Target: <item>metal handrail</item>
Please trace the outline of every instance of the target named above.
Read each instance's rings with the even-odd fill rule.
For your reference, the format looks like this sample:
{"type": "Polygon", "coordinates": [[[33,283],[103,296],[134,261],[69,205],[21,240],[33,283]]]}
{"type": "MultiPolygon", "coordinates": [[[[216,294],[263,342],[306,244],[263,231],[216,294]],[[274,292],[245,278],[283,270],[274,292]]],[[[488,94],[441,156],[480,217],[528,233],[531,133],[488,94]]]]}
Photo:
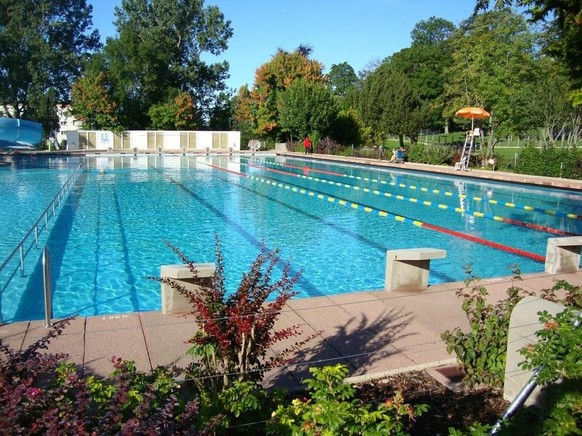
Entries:
{"type": "Polygon", "coordinates": [[[24,257],[25,259],[24,245],[33,232],[35,236],[35,246],[38,247],[38,240],[40,232],[48,226],[48,220],[50,217],[50,213],[52,210],[52,216],[55,216],[57,207],[61,204],[62,199],[68,191],[76,178],[83,163],[80,163],[78,167],[74,172],[67,180],[44,211],[12,252],[0,266],[0,275],[9,263],[16,255],[18,253],[20,256],[20,268],[21,276],[24,276],[24,257]],[[44,227],[39,226],[44,217],[44,227]]]}
{"type": "Polygon", "coordinates": [[[50,257],[48,247],[45,247],[43,251],[42,264],[43,262],[43,288],[45,315],[45,323],[44,327],[48,328],[52,326],[52,318],[53,314],[52,305],[52,282],[51,278],[50,257]]]}
{"type": "MultiPolygon", "coordinates": [[[[518,409],[524,405],[537,386],[538,382],[538,377],[541,371],[544,369],[545,365],[535,368],[531,377],[518,393],[506,409],[503,415],[498,420],[491,429],[489,435],[496,435],[503,427],[507,420],[513,416],[518,409]]],[[[574,328],[579,328],[582,323],[582,310],[575,319],[573,324],[574,328]]]]}

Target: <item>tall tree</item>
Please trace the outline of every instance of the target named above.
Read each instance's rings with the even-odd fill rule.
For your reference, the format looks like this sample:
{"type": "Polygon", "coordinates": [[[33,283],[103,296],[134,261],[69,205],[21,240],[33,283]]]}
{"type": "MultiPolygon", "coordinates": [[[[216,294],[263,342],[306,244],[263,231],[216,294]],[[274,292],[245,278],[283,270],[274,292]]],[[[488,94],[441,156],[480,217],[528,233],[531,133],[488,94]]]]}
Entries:
{"type": "Polygon", "coordinates": [[[282,131],[296,138],[302,138],[306,136],[321,138],[330,134],[334,122],[338,116],[339,109],[335,98],[329,89],[321,83],[309,82],[304,79],[296,79],[281,96],[279,104],[279,121],[282,131]]]}
{"type": "Polygon", "coordinates": [[[322,72],[323,68],[321,63],[309,58],[310,49],[302,45],[293,52],[288,52],[280,48],[270,61],[260,66],[255,73],[255,81],[246,99],[237,101],[235,116],[238,121],[246,120],[247,124],[252,124],[256,135],[274,140],[282,139],[284,134],[279,123],[279,117],[278,102],[281,94],[288,89],[295,80],[302,79],[308,82],[325,83],[325,77],[322,72]]]}
{"type": "Polygon", "coordinates": [[[41,107],[48,99],[54,102],[65,103],[69,101],[69,94],[72,82],[80,73],[84,63],[89,55],[99,47],[99,35],[97,31],[91,31],[92,21],[92,7],[84,0],[1,0],[0,5],[0,101],[6,113],[17,118],[32,117],[46,111],[41,107]]]}
{"type": "Polygon", "coordinates": [[[196,126],[196,115],[194,103],[190,95],[185,92],[176,96],[172,102],[152,105],[148,111],[151,121],[151,128],[159,130],[193,130],[196,126]]]}
{"type": "Polygon", "coordinates": [[[60,120],[57,111],[58,102],[56,98],[56,93],[55,89],[51,87],[45,92],[37,95],[31,96],[29,105],[26,117],[37,121],[42,124],[45,137],[49,137],[60,128],[60,120]]]}
{"type": "Polygon", "coordinates": [[[235,98],[232,89],[228,91],[220,92],[216,97],[215,102],[211,109],[208,128],[211,130],[232,130],[234,125],[234,110],[235,98]]]}
{"type": "Polygon", "coordinates": [[[358,111],[354,107],[346,110],[340,110],[337,118],[334,123],[332,137],[341,144],[347,145],[358,146],[364,143],[374,143],[373,139],[370,137],[371,129],[366,127],[361,119],[358,111]]]}
{"type": "Polygon", "coordinates": [[[116,111],[116,104],[112,99],[110,86],[107,82],[105,72],[99,72],[94,75],[85,75],[79,78],[73,85],[71,92],[71,112],[76,118],[82,122],[85,128],[100,130],[117,130],[118,126],[116,111]]]}
{"type": "Polygon", "coordinates": [[[234,99],[233,108],[233,123],[235,128],[241,132],[241,144],[246,144],[255,137],[256,127],[256,115],[257,104],[253,99],[250,91],[247,85],[243,85],[239,89],[237,94],[234,99]]]}
{"type": "Polygon", "coordinates": [[[535,80],[534,55],[534,36],[521,16],[507,9],[497,11],[493,11],[472,17],[462,24],[451,40],[453,63],[447,71],[447,79],[445,87],[445,95],[447,99],[444,115],[451,116],[460,108],[466,106],[480,106],[488,110],[492,115],[488,122],[489,132],[488,153],[492,153],[497,137],[515,132],[512,126],[519,125],[521,114],[516,109],[518,92],[524,85],[535,80]]]}
{"type": "Polygon", "coordinates": [[[345,97],[358,80],[358,78],[352,66],[345,62],[332,65],[328,74],[328,86],[334,95],[341,97],[345,97]]]}
{"type": "Polygon", "coordinates": [[[416,24],[411,32],[412,45],[430,46],[435,45],[439,46],[445,44],[456,29],[455,25],[451,22],[445,19],[433,16],[426,20],[422,20],[416,24]]]}
{"type": "MultiPolygon", "coordinates": [[[[574,87],[578,87],[578,104],[582,104],[582,2],[578,0],[494,0],[495,9],[501,9],[515,4],[526,9],[526,14],[528,14],[533,22],[540,22],[545,23],[549,36],[546,40],[546,50],[560,59],[568,65],[574,87]]],[[[477,12],[489,9],[491,0],[477,0],[475,10],[477,12]]]]}
{"type": "Polygon", "coordinates": [[[412,45],[392,55],[387,61],[392,67],[404,73],[419,96],[427,104],[427,127],[434,129],[440,129],[443,125],[443,119],[442,115],[444,104],[443,96],[444,86],[444,72],[453,62],[449,43],[449,39],[456,28],[454,24],[442,18],[431,17],[431,19],[417,23],[411,33],[412,45]]]}
{"type": "Polygon", "coordinates": [[[232,34],[230,25],[217,6],[204,6],[203,0],[122,0],[121,6],[115,8],[117,37],[108,39],[100,60],[92,63],[90,69],[106,72],[112,86],[113,98],[118,106],[119,122],[126,128],[133,129],[150,127],[149,109],[155,105],[172,105],[177,96],[187,92],[196,106],[197,118],[207,125],[217,94],[226,89],[225,80],[228,76],[228,62],[208,64],[201,58],[204,53],[218,55],[227,48],[227,43],[232,34]]]}
{"type": "Polygon", "coordinates": [[[386,134],[395,134],[399,136],[400,145],[404,146],[404,136],[410,136],[414,141],[422,125],[423,111],[421,101],[405,75],[391,67],[388,63],[384,63],[375,71],[368,76],[364,83],[362,94],[360,110],[364,121],[374,128],[386,134]]]}
{"type": "Polygon", "coordinates": [[[571,144],[576,144],[582,131],[582,106],[574,107],[568,99],[568,92],[571,86],[566,66],[557,60],[548,56],[542,56],[534,63],[534,80],[523,84],[515,93],[513,109],[520,114],[513,118],[521,123],[514,126],[516,132],[531,132],[537,130],[541,141],[545,143],[554,143],[559,139],[566,139],[571,144]]]}

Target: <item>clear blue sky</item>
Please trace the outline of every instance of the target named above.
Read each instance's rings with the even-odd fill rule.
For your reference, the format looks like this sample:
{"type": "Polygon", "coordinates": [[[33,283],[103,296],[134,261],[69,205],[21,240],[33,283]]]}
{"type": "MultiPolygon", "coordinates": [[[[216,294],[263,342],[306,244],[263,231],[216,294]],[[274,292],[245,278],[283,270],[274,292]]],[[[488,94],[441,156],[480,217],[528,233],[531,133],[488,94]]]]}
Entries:
{"type": "MultiPolygon", "coordinates": [[[[279,48],[293,52],[300,44],[309,45],[313,49],[311,57],[323,63],[326,73],[333,64],[348,62],[357,73],[372,61],[384,58],[410,45],[410,33],[416,23],[434,16],[447,19],[457,25],[471,15],[476,0],[206,0],[204,5],[217,5],[231,24],[233,31],[228,50],[219,57],[205,57],[206,62],[225,59],[229,62],[231,78],[227,82],[228,86],[236,90],[244,84],[253,85],[255,69],[269,61],[279,48]]],[[[116,36],[114,6],[121,6],[121,0],[87,0],[93,7],[93,25],[99,31],[104,43],[106,36],[116,36]]]]}

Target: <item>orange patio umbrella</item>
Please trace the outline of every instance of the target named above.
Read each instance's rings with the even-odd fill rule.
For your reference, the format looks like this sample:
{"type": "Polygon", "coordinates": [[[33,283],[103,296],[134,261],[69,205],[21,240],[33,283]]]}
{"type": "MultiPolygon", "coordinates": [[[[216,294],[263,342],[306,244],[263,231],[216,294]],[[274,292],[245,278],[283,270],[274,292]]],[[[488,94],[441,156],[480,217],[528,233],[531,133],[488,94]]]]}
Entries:
{"type": "Polygon", "coordinates": [[[472,123],[472,127],[473,129],[474,119],[484,119],[490,117],[490,113],[483,109],[478,107],[465,107],[458,110],[455,114],[455,116],[464,118],[471,119],[472,123]]]}

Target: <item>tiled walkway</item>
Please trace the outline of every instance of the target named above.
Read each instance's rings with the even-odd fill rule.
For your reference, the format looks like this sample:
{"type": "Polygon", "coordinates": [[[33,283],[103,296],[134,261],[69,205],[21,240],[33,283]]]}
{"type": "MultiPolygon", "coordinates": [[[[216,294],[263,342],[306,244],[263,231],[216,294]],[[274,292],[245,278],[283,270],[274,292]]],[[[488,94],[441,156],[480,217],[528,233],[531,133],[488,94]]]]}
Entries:
{"type": "MultiPolygon", "coordinates": [[[[308,374],[307,367],[342,362],[349,364],[352,376],[363,378],[412,369],[419,369],[452,363],[452,356],[448,355],[440,336],[443,331],[459,326],[465,328],[467,324],[460,301],[455,295],[456,290],[465,287],[462,283],[436,285],[424,291],[388,293],[381,291],[293,300],[283,311],[278,328],[301,323],[305,335],[320,331],[320,335],[297,353],[291,366],[271,371],[266,378],[265,384],[294,387],[308,374]]],[[[148,370],[160,365],[174,364],[185,365],[190,359],[185,355],[188,345],[184,342],[195,332],[195,324],[191,316],[164,315],[158,312],[144,312],[121,315],[78,318],[50,345],[49,352],[66,352],[73,361],[86,370],[96,374],[107,375],[113,369],[110,360],[113,356],[134,360],[140,370],[148,370]]],[[[0,327],[0,337],[14,348],[19,349],[27,346],[46,332],[41,321],[8,324],[0,327]]],[[[562,278],[575,285],[582,285],[582,270],[577,273],[554,276],[542,273],[529,275],[515,285],[531,291],[551,287],[555,278],[562,278]]],[[[485,280],[481,282],[489,291],[492,298],[501,298],[512,282],[511,278],[485,280]]],[[[286,345],[281,344],[274,352],[286,345]]]]}

